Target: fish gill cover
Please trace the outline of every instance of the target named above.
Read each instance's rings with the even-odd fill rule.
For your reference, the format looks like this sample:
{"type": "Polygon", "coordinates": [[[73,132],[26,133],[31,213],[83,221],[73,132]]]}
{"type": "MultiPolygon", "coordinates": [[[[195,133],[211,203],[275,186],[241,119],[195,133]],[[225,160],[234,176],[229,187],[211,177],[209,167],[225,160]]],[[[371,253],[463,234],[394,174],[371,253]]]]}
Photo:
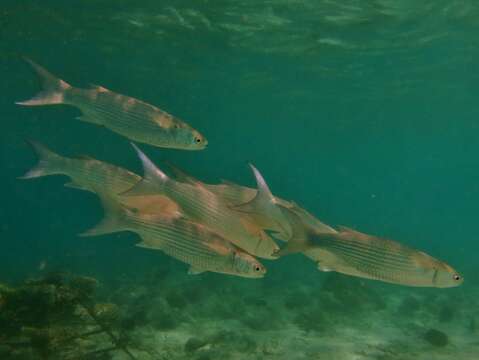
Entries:
{"type": "Polygon", "coordinates": [[[479,352],[476,337],[478,291],[475,231],[479,204],[477,155],[478,5],[475,1],[163,1],[5,1],[0,6],[0,88],[2,199],[0,210],[1,274],[0,299],[0,358],[45,359],[103,358],[174,359],[474,359],[479,352]],[[23,108],[13,103],[34,97],[43,88],[21,57],[27,57],[79,90],[59,97],[70,105],[23,108]],[[180,150],[195,144],[198,135],[208,143],[194,152],[180,150]],[[87,297],[78,292],[77,282],[88,285],[87,297]],[[128,141],[143,142],[135,154],[128,141]],[[29,181],[17,180],[21,176],[28,178],[57,175],[29,181]],[[78,237],[79,233],[104,236],[97,238],[78,237]],[[186,132],[173,136],[177,124],[186,132]]]}

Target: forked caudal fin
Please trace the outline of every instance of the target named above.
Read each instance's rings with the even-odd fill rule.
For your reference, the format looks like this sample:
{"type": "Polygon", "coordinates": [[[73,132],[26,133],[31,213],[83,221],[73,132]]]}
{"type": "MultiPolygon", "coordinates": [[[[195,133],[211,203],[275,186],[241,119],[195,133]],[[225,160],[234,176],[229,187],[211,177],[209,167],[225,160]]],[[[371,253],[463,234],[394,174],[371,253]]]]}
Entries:
{"type": "Polygon", "coordinates": [[[26,140],[27,144],[29,144],[37,156],[38,157],[38,161],[36,165],[26,173],[18,179],[28,179],[51,175],[63,174],[64,172],[65,163],[67,159],[59,155],[52,151],[42,144],[38,142],[30,140],[26,140]]]}
{"type": "Polygon", "coordinates": [[[164,185],[170,178],[156,166],[134,143],[131,143],[141,161],[143,168],[144,173],[142,179],[135,185],[130,189],[120,195],[130,196],[151,195],[161,193],[163,190],[164,185]]]}
{"type": "Polygon", "coordinates": [[[78,235],[86,238],[87,237],[97,236],[128,230],[128,213],[130,210],[125,207],[115,198],[99,191],[93,189],[100,199],[104,212],[104,218],[94,227],[78,235]]]}
{"type": "Polygon", "coordinates": [[[283,208],[284,213],[291,227],[292,232],[291,237],[286,245],[281,249],[274,254],[279,257],[294,253],[300,252],[316,247],[316,245],[313,241],[313,238],[320,236],[317,234],[306,225],[308,224],[304,224],[300,216],[296,212],[292,210],[287,208],[283,208]]]}
{"type": "Polygon", "coordinates": [[[42,90],[29,100],[17,102],[15,104],[26,106],[37,106],[55,104],[62,104],[64,101],[64,94],[65,90],[70,89],[71,85],[56,77],[45,69],[28,58],[24,57],[25,61],[32,66],[39,78],[42,86],[42,90]]]}

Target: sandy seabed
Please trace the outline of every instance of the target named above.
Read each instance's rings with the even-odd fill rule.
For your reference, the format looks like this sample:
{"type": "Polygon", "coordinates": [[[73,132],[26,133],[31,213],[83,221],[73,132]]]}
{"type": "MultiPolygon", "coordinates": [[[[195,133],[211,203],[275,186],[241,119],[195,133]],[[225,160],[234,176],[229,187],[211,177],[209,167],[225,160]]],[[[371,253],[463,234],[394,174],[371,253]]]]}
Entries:
{"type": "MultiPolygon", "coordinates": [[[[161,281],[161,286],[124,284],[111,293],[112,298],[121,296],[122,307],[127,314],[125,319],[131,339],[132,352],[140,359],[195,359],[199,360],[218,359],[252,359],[389,360],[440,360],[444,359],[465,360],[479,359],[479,329],[475,329],[479,316],[479,285],[450,289],[420,289],[381,284],[335,274],[321,275],[321,285],[315,286],[285,282],[248,281],[208,274],[192,277],[168,276],[161,281]]],[[[115,360],[126,359],[120,352],[112,354],[115,360]]]]}

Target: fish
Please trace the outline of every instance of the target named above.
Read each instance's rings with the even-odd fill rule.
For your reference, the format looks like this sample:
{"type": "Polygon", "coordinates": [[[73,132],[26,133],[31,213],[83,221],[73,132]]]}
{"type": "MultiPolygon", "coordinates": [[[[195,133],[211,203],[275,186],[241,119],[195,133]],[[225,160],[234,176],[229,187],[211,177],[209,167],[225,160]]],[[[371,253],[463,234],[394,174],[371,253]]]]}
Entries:
{"type": "Polygon", "coordinates": [[[266,273],[266,269],[255,257],[240,249],[224,238],[204,225],[193,222],[179,215],[166,217],[161,214],[147,214],[130,209],[116,199],[100,192],[96,192],[100,198],[105,211],[105,217],[97,226],[81,234],[83,236],[96,236],[121,231],[131,231],[138,234],[142,240],[137,246],[152,250],[159,250],[180,261],[190,265],[189,274],[199,274],[207,271],[249,278],[262,278],[266,273]]]}
{"type": "Polygon", "coordinates": [[[251,164],[249,165],[254,174],[257,185],[256,189],[240,185],[223,179],[221,184],[207,184],[197,179],[170,163],[168,164],[177,180],[185,183],[194,184],[200,184],[217,196],[221,198],[236,214],[249,223],[255,226],[273,233],[276,238],[285,241],[290,237],[290,231],[289,224],[283,215],[280,209],[276,205],[284,207],[293,207],[292,203],[273,195],[260,172],[251,164]]]}
{"type": "Polygon", "coordinates": [[[43,89],[35,96],[29,100],[16,102],[16,104],[24,106],[35,106],[61,104],[66,104],[78,108],[82,113],[79,120],[105,127],[131,140],[159,147],[186,150],[203,150],[209,142],[202,134],[180,119],[162,110],[155,106],[134,98],[116,93],[102,86],[93,86],[89,89],[77,88],[58,78],[39,65],[29,59],[25,58],[40,78],[43,89]]]}
{"type": "MultiPolygon", "coordinates": [[[[232,207],[251,202],[257,195],[257,189],[238,184],[229,180],[222,179],[220,184],[213,184],[205,183],[182,170],[175,165],[168,163],[168,165],[172,171],[173,174],[178,181],[192,184],[200,183],[215,194],[222,197],[225,202],[232,207]]],[[[283,207],[293,207],[292,203],[275,195],[274,197],[277,204],[283,207]]]]}
{"type": "Polygon", "coordinates": [[[200,183],[186,183],[177,181],[170,177],[156,166],[136,145],[132,144],[142,163],[144,174],[141,181],[124,194],[128,196],[141,195],[165,194],[179,205],[186,217],[197,223],[201,223],[215,231],[238,247],[255,256],[268,259],[276,259],[273,255],[280,247],[263,231],[255,226],[246,219],[236,214],[229,207],[222,199],[210,191],[200,183]]]}
{"type": "Polygon", "coordinates": [[[286,209],[285,213],[289,217],[293,230],[293,235],[285,247],[278,252],[277,256],[284,256],[291,253],[302,252],[318,263],[318,269],[322,271],[333,271],[352,276],[412,287],[429,287],[444,288],[460,286],[463,282],[463,277],[449,265],[421,251],[403,245],[395,241],[366,234],[344,226],[339,227],[339,231],[331,232],[322,232],[302,222],[300,217],[293,211],[286,209]]]}
{"type": "MultiPolygon", "coordinates": [[[[287,211],[294,212],[298,216],[300,220],[302,225],[313,229],[317,232],[324,233],[338,233],[335,229],[321,221],[316,217],[306,210],[294,202],[288,202],[286,206],[282,203],[278,203],[280,208],[287,208],[283,212],[287,211]]],[[[289,238],[285,238],[282,233],[276,233],[274,237],[283,241],[288,241],[292,235],[291,233],[289,238]]],[[[311,257],[310,255],[316,252],[316,249],[312,249],[305,252],[305,256],[311,257]]],[[[286,216],[288,218],[288,222],[290,222],[290,217],[286,216]]]]}
{"type": "Polygon", "coordinates": [[[19,179],[31,179],[45,176],[56,175],[63,175],[67,176],[72,180],[64,185],[67,187],[92,192],[99,191],[115,197],[125,205],[147,213],[158,213],[167,214],[181,211],[178,205],[164,195],[126,197],[122,197],[121,193],[129,189],[141,180],[141,176],[121,167],[86,156],[82,156],[78,158],[71,158],[63,156],[53,151],[43,144],[29,139],[27,142],[33,150],[38,159],[37,164],[23,175],[19,179]]]}

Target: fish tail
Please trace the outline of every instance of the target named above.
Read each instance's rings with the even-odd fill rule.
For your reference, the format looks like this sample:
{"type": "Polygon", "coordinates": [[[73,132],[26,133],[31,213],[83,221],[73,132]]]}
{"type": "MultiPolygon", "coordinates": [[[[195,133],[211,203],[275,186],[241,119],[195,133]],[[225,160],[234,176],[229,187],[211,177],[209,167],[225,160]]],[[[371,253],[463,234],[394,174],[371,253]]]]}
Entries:
{"type": "Polygon", "coordinates": [[[103,192],[93,189],[100,199],[104,212],[104,217],[97,225],[90,229],[83,232],[78,236],[86,237],[90,237],[113,233],[128,230],[128,215],[130,210],[123,205],[115,198],[103,192]]]}
{"type": "Polygon", "coordinates": [[[38,162],[35,166],[22,176],[18,179],[28,179],[51,175],[62,174],[65,172],[62,170],[65,166],[66,158],[63,157],[47,148],[46,146],[38,142],[30,140],[25,140],[32,148],[38,158],[38,162]]]}
{"type": "Polygon", "coordinates": [[[130,189],[120,195],[131,196],[151,195],[155,194],[162,193],[164,188],[165,183],[169,180],[169,177],[154,164],[135,144],[131,143],[142,163],[144,173],[142,179],[130,189]]]}
{"type": "Polygon", "coordinates": [[[292,210],[287,208],[283,208],[284,214],[288,221],[291,228],[291,235],[286,245],[274,254],[275,256],[280,257],[291,254],[305,251],[311,248],[315,247],[311,238],[315,235],[308,226],[303,223],[300,217],[297,213],[292,210]]]}
{"type": "Polygon", "coordinates": [[[29,100],[17,102],[15,104],[26,106],[37,106],[53,104],[60,104],[64,103],[64,95],[65,91],[71,88],[71,85],[53,75],[44,68],[32,61],[31,59],[24,57],[25,61],[30,64],[39,77],[42,86],[42,90],[29,100]]]}

